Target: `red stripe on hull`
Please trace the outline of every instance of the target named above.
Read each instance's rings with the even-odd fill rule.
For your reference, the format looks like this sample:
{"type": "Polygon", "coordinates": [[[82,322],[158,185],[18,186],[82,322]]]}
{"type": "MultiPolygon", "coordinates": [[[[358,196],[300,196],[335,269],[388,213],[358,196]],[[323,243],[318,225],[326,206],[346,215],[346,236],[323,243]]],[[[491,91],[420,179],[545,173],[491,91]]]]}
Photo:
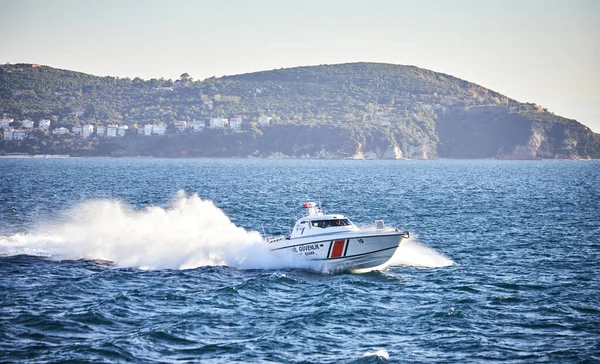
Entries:
{"type": "Polygon", "coordinates": [[[342,257],[342,256],[344,252],[344,248],[346,243],[346,240],[334,240],[332,250],[330,258],[337,258],[342,257]]]}

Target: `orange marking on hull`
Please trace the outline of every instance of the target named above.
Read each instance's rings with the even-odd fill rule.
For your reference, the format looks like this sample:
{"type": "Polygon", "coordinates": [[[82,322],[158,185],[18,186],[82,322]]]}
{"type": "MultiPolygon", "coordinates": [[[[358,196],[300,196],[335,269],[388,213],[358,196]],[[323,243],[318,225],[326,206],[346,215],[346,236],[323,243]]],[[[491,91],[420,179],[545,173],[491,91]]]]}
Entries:
{"type": "Polygon", "coordinates": [[[332,250],[330,258],[338,258],[342,256],[343,254],[346,241],[344,240],[335,240],[333,244],[332,250]]]}

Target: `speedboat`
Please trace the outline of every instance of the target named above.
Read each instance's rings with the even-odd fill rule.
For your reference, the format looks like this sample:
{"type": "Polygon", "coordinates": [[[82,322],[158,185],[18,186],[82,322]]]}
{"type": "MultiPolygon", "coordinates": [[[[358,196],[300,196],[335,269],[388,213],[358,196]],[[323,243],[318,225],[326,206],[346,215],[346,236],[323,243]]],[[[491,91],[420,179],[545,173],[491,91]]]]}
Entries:
{"type": "Polygon", "coordinates": [[[308,199],[302,206],[306,211],[306,215],[297,220],[289,236],[280,236],[264,238],[271,252],[286,253],[288,258],[313,269],[329,272],[342,271],[368,271],[384,265],[390,260],[403,240],[409,238],[409,232],[391,228],[385,228],[382,220],[375,220],[375,229],[360,229],[342,214],[329,214],[322,211],[321,207],[308,199]]]}

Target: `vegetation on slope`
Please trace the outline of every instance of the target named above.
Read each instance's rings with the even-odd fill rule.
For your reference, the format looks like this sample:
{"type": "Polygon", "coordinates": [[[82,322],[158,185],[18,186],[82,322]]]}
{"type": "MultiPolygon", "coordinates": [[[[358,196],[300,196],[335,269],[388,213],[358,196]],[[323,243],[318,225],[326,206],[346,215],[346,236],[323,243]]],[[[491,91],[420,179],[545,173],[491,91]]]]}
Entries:
{"type": "Polygon", "coordinates": [[[213,117],[241,117],[247,122],[242,135],[214,132],[199,136],[172,136],[186,141],[184,145],[167,147],[170,141],[165,137],[150,146],[134,137],[121,141],[90,140],[83,147],[72,138],[53,139],[44,146],[34,142],[4,143],[9,150],[53,150],[48,144],[62,145],[71,139],[71,154],[81,149],[102,155],[103,146],[131,143],[139,147],[125,148],[123,153],[178,156],[211,156],[250,155],[265,156],[276,153],[294,156],[425,158],[439,157],[464,158],[600,158],[600,137],[578,122],[553,115],[533,104],[522,104],[475,84],[447,75],[410,66],[369,63],[354,63],[282,69],[198,81],[183,73],[178,80],[100,77],[48,67],[22,64],[2,66],[0,73],[0,111],[19,120],[49,118],[53,127],[112,123],[134,125],[163,122],[168,124],[176,120],[207,120],[213,117]],[[263,128],[252,123],[260,115],[272,116],[272,126],[263,128]]]}

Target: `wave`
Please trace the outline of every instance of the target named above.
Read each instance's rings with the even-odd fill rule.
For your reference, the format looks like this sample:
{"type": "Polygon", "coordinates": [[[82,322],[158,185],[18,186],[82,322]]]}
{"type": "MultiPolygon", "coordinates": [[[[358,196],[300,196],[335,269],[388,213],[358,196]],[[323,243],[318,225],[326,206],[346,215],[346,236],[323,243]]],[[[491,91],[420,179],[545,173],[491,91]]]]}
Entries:
{"type": "Polygon", "coordinates": [[[377,357],[378,359],[382,359],[389,360],[389,355],[388,351],[384,348],[379,348],[379,349],[371,351],[365,352],[362,357],[364,358],[369,357],[377,357]]]}

